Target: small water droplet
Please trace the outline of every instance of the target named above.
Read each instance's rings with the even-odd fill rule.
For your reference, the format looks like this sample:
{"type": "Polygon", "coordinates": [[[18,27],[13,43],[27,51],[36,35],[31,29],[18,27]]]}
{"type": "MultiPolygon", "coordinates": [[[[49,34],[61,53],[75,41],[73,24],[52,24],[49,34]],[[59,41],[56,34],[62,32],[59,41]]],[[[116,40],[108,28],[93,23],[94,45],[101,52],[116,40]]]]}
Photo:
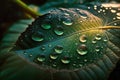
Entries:
{"type": "Polygon", "coordinates": [[[41,54],[39,55],[38,55],[36,59],[37,59],[37,61],[41,62],[45,61],[45,55],[41,54]]]}
{"type": "Polygon", "coordinates": [[[117,11],[112,9],[111,12],[113,13],[117,13],[115,12],[117,11]]]}
{"type": "Polygon", "coordinates": [[[53,46],[49,44],[48,47],[49,47],[53,46]]]}
{"type": "Polygon", "coordinates": [[[58,58],[58,54],[56,53],[51,53],[50,56],[50,58],[54,60],[58,58]]]}
{"type": "Polygon", "coordinates": [[[30,54],[29,57],[32,57],[34,55],[30,54]]]}
{"type": "Polygon", "coordinates": [[[50,29],[51,27],[51,25],[49,24],[43,24],[40,26],[44,29],[50,29]]]}
{"type": "Polygon", "coordinates": [[[115,17],[118,19],[120,19],[120,16],[115,17]]]}
{"type": "Polygon", "coordinates": [[[90,9],[90,7],[87,8],[90,9]]]}
{"type": "Polygon", "coordinates": [[[92,42],[94,44],[97,42],[96,39],[93,39],[92,42]]]}
{"type": "Polygon", "coordinates": [[[105,39],[102,41],[106,42],[109,40],[105,39]]]}
{"type": "Polygon", "coordinates": [[[40,50],[41,49],[43,52],[45,50],[45,46],[41,46],[40,50]]]}
{"type": "Polygon", "coordinates": [[[86,35],[82,35],[81,37],[80,35],[80,42],[84,42],[83,43],[87,41],[87,39],[86,35]]]}
{"type": "Polygon", "coordinates": [[[58,35],[63,35],[64,31],[63,33],[63,28],[62,27],[58,27],[54,29],[54,32],[58,35]]]}
{"type": "Polygon", "coordinates": [[[100,51],[100,47],[98,46],[97,45],[95,51],[98,52],[100,51]]]}
{"type": "Polygon", "coordinates": [[[62,23],[65,25],[69,25],[69,26],[73,24],[72,20],[70,18],[66,17],[65,17],[62,23]]]}
{"type": "Polygon", "coordinates": [[[115,15],[120,16],[120,12],[115,15]]]}
{"type": "Polygon", "coordinates": [[[99,34],[97,34],[95,38],[97,40],[101,40],[101,35],[99,34]]]}
{"type": "Polygon", "coordinates": [[[80,45],[79,45],[77,49],[77,53],[81,55],[84,55],[88,53],[87,46],[84,44],[80,45]]]}
{"type": "Polygon", "coordinates": [[[70,62],[70,58],[68,56],[64,56],[61,60],[61,62],[65,64],[69,64],[70,62]]]}
{"type": "Polygon", "coordinates": [[[58,45],[54,47],[54,51],[57,53],[62,53],[63,51],[63,47],[59,45],[58,45]]]}
{"type": "Polygon", "coordinates": [[[37,33],[33,33],[32,38],[32,40],[37,41],[39,42],[44,40],[44,38],[43,34],[39,33],[41,32],[35,32],[37,33]]]}
{"type": "Polygon", "coordinates": [[[54,64],[51,66],[55,67],[58,65],[54,64]]]}

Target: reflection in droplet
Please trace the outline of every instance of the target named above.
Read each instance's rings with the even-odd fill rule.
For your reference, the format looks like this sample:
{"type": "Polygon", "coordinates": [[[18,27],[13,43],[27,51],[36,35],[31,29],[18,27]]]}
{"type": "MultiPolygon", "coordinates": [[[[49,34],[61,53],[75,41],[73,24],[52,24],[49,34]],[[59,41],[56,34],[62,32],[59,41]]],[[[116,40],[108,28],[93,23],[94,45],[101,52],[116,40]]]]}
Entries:
{"type": "Polygon", "coordinates": [[[49,24],[43,24],[40,26],[44,29],[50,29],[51,27],[51,25],[49,24]]]}
{"type": "Polygon", "coordinates": [[[37,61],[41,62],[45,61],[45,55],[41,54],[39,55],[38,55],[36,59],[37,59],[37,61]]]}
{"type": "Polygon", "coordinates": [[[87,41],[87,39],[86,35],[82,35],[81,37],[80,35],[80,42],[84,42],[83,43],[87,41]]]}
{"type": "Polygon", "coordinates": [[[44,38],[43,34],[39,33],[41,32],[35,32],[37,33],[33,33],[32,36],[32,40],[37,41],[39,42],[44,40],[44,38]]]}
{"type": "Polygon", "coordinates": [[[65,64],[69,64],[70,62],[70,58],[67,56],[66,56],[62,58],[61,61],[61,62],[65,64]]]}
{"type": "Polygon", "coordinates": [[[54,47],[54,51],[57,53],[62,53],[63,51],[63,47],[59,45],[58,45],[54,47]]]}
{"type": "Polygon", "coordinates": [[[50,56],[50,58],[54,60],[58,58],[58,54],[56,53],[51,53],[50,56]]]}
{"type": "Polygon", "coordinates": [[[80,45],[79,45],[77,49],[77,53],[81,55],[84,55],[88,53],[88,50],[86,45],[84,44],[80,45]]]}
{"type": "Polygon", "coordinates": [[[72,25],[73,23],[71,19],[67,17],[65,17],[62,23],[65,25],[72,25]]]}
{"type": "Polygon", "coordinates": [[[101,40],[101,35],[99,34],[97,34],[95,38],[97,40],[101,40]]]}
{"type": "Polygon", "coordinates": [[[62,27],[58,27],[54,29],[54,32],[58,35],[63,35],[64,31],[63,33],[63,28],[62,27]]]}

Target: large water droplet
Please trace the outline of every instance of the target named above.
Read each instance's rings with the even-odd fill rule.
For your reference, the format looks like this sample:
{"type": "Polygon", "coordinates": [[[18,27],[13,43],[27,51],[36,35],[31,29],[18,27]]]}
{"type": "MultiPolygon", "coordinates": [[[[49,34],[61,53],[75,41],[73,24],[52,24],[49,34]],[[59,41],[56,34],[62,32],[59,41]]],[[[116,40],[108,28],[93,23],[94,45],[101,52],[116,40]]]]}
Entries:
{"type": "Polygon", "coordinates": [[[101,35],[99,34],[97,34],[95,38],[97,40],[101,40],[101,35]]]}
{"type": "Polygon", "coordinates": [[[72,25],[73,23],[71,19],[67,17],[65,17],[62,23],[65,25],[72,25]]]}
{"type": "Polygon", "coordinates": [[[50,58],[54,60],[58,58],[58,54],[56,53],[51,53],[50,56],[50,58]]]}
{"type": "Polygon", "coordinates": [[[62,53],[63,51],[63,47],[59,45],[58,45],[54,47],[54,51],[57,53],[62,53]]]}
{"type": "Polygon", "coordinates": [[[84,44],[80,45],[79,45],[77,49],[77,53],[81,55],[84,55],[88,53],[87,46],[84,44]]]}
{"type": "Polygon", "coordinates": [[[63,28],[62,27],[58,27],[54,29],[54,32],[58,35],[63,35],[64,31],[63,33],[63,28]]]}
{"type": "Polygon", "coordinates": [[[44,29],[50,29],[51,27],[51,25],[49,24],[43,24],[40,26],[44,29]]]}
{"type": "Polygon", "coordinates": [[[80,35],[80,42],[84,42],[83,43],[87,41],[87,39],[86,35],[82,35],[81,37],[80,35]]]}
{"type": "Polygon", "coordinates": [[[67,56],[66,56],[62,58],[61,61],[61,62],[65,64],[69,64],[70,62],[70,58],[67,56]]]}
{"type": "Polygon", "coordinates": [[[39,42],[44,40],[44,38],[43,34],[39,33],[41,32],[37,32],[33,34],[32,35],[32,40],[37,41],[39,42]]]}
{"type": "Polygon", "coordinates": [[[41,62],[45,61],[45,55],[41,54],[39,55],[38,55],[36,59],[37,59],[37,61],[41,62]]]}

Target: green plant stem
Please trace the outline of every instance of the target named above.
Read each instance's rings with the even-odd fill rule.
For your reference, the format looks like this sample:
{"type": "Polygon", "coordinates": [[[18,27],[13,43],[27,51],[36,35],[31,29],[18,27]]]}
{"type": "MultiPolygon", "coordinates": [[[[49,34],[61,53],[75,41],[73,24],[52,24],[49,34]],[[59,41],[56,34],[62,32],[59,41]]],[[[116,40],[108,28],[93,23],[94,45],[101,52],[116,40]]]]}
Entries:
{"type": "Polygon", "coordinates": [[[11,0],[20,7],[22,7],[20,8],[34,18],[39,17],[37,16],[41,16],[42,15],[38,13],[33,10],[27,6],[28,5],[23,2],[24,1],[18,0],[11,0]]]}

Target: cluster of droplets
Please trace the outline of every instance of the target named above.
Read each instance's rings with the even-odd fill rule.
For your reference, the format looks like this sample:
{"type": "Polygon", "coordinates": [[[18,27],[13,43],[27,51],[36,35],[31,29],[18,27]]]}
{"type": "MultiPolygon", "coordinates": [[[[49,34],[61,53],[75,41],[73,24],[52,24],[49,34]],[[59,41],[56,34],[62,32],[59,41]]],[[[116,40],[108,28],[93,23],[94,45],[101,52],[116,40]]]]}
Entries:
{"type": "MultiPolygon", "coordinates": [[[[78,66],[78,64],[80,68],[83,64],[85,64],[85,62],[88,62],[89,60],[85,58],[84,61],[83,59],[84,63],[82,63],[77,63],[76,60],[80,60],[84,56],[91,53],[89,47],[90,49],[88,41],[89,42],[91,41],[92,44],[96,44],[98,42],[96,41],[104,40],[102,41],[107,42],[107,39],[102,39],[102,35],[98,34],[95,35],[94,38],[89,40],[89,38],[90,36],[85,35],[87,34],[79,34],[80,36],[78,40],[79,43],[75,45],[76,49],[75,50],[75,56],[72,55],[73,53],[70,52],[70,51],[66,54],[63,53],[65,53],[64,48],[64,47],[60,45],[55,45],[54,48],[53,46],[51,50],[51,46],[50,44],[49,47],[51,51],[52,49],[52,52],[45,54],[44,53],[45,49],[46,50],[45,46],[41,46],[40,50],[44,51],[43,52],[42,54],[36,55],[35,60],[34,58],[35,62],[44,64],[48,65],[46,64],[47,60],[48,62],[52,61],[50,62],[57,62],[57,61],[62,63],[62,64],[66,65],[71,63],[74,66],[78,66]],[[72,60],[72,59],[73,57],[77,57],[73,59],[75,59],[75,61],[72,60]],[[73,56],[66,55],[69,54],[70,54],[73,56]]],[[[62,25],[58,25],[54,27],[50,24],[46,23],[42,23],[40,26],[41,29],[46,30],[53,30],[54,34],[58,36],[61,36],[65,34],[63,25],[67,26],[69,27],[73,25],[73,20],[71,18],[67,17],[67,16],[71,16],[70,15],[66,13],[64,14],[66,17],[63,18],[61,22],[62,22],[62,25]]],[[[39,31],[35,31],[31,36],[31,39],[36,42],[41,42],[45,40],[47,38],[45,38],[46,36],[39,31]]],[[[83,13],[78,9],[80,16],[83,19],[87,19],[88,17],[87,15],[83,13]]],[[[93,49],[97,52],[99,52],[101,47],[99,45],[95,45],[95,49],[93,49]]],[[[56,64],[57,63],[52,63],[53,67],[56,67],[58,63],[56,64]]],[[[97,6],[94,6],[94,9],[97,9],[97,6]]],[[[87,8],[90,9],[90,7],[87,8]]],[[[82,62],[82,61],[78,61],[81,62],[82,62]]],[[[49,63],[50,64],[51,66],[51,63],[49,63]]]]}

